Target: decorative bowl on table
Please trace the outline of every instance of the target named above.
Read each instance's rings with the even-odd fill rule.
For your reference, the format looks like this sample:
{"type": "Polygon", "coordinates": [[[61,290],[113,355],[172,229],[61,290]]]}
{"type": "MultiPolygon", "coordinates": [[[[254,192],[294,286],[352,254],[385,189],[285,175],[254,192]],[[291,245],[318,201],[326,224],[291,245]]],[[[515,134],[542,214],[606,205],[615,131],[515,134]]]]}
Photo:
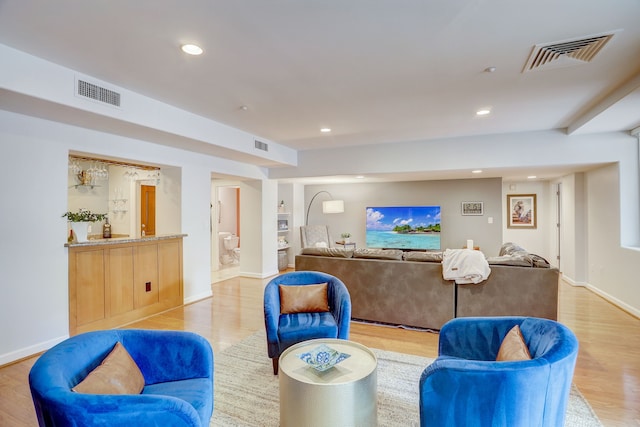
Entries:
{"type": "Polygon", "coordinates": [[[310,351],[298,354],[298,357],[316,370],[322,372],[327,370],[333,367],[342,361],[350,357],[350,355],[346,353],[342,353],[323,344],[321,344],[310,351]]]}

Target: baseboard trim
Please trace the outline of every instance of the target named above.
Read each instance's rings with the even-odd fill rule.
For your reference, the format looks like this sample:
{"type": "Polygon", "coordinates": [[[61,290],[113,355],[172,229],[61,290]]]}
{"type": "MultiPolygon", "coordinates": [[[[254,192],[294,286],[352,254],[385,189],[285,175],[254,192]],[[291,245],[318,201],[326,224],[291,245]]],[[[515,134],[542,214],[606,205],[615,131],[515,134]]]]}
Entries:
{"type": "Polygon", "coordinates": [[[585,286],[590,290],[612,304],[631,315],[639,319],[640,319],[640,310],[637,309],[629,305],[615,297],[607,293],[592,285],[588,284],[585,286]]]}
{"type": "Polygon", "coordinates": [[[37,354],[45,351],[68,338],[69,338],[69,335],[66,335],[38,343],[31,346],[16,350],[6,354],[0,355],[0,368],[6,365],[14,363],[24,359],[29,358],[37,354]]]}
{"type": "Polygon", "coordinates": [[[185,305],[193,303],[213,296],[212,290],[208,290],[210,291],[206,292],[196,295],[185,298],[184,297],[183,304],[185,305]]]}
{"type": "Polygon", "coordinates": [[[259,279],[263,279],[274,276],[279,274],[279,270],[275,270],[275,271],[263,273],[257,274],[259,273],[244,272],[240,271],[239,275],[243,277],[259,279]]]}
{"type": "Polygon", "coordinates": [[[562,280],[563,280],[570,285],[573,286],[585,287],[605,300],[610,303],[614,305],[618,308],[639,319],[640,319],[640,310],[637,309],[629,305],[615,297],[603,291],[597,287],[586,282],[577,282],[570,278],[566,276],[562,275],[562,280]]]}

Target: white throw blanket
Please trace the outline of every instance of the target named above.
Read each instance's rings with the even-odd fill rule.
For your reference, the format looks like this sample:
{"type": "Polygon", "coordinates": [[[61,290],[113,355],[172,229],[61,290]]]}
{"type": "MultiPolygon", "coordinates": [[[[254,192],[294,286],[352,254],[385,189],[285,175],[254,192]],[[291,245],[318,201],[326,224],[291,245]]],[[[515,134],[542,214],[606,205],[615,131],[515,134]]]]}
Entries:
{"type": "Polygon", "coordinates": [[[443,278],[446,280],[452,280],[459,284],[477,284],[487,279],[491,271],[488,263],[484,255],[481,251],[466,249],[446,249],[443,254],[443,259],[442,263],[443,271],[443,278]]]}

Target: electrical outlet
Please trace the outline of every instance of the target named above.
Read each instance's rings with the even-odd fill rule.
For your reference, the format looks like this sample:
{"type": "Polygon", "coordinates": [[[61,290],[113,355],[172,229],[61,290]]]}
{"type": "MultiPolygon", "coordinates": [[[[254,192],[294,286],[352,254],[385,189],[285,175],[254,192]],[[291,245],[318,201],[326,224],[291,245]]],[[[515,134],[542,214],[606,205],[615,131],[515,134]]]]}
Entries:
{"type": "Polygon", "coordinates": [[[150,292],[151,290],[151,282],[146,282],[145,285],[146,292],[150,292]]]}

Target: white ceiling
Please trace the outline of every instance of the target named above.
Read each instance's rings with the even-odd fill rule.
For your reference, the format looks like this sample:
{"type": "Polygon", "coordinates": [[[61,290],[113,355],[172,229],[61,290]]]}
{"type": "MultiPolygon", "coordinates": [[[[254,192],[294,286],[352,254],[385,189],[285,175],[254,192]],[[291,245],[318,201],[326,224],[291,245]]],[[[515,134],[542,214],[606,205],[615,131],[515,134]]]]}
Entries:
{"type": "Polygon", "coordinates": [[[134,0],[0,0],[0,43],[234,127],[299,150],[476,135],[566,128],[576,133],[630,130],[640,125],[640,2],[636,0],[453,0],[436,2],[421,0],[134,0]],[[590,63],[522,73],[534,45],[578,38],[615,31],[614,37],[590,63]],[[178,49],[183,43],[196,43],[205,50],[201,57],[189,57],[178,49]],[[475,110],[490,106],[492,115],[476,118],[475,110]],[[331,134],[321,134],[320,127],[331,127],[331,134]],[[483,71],[495,66],[495,73],[483,71]]]}

